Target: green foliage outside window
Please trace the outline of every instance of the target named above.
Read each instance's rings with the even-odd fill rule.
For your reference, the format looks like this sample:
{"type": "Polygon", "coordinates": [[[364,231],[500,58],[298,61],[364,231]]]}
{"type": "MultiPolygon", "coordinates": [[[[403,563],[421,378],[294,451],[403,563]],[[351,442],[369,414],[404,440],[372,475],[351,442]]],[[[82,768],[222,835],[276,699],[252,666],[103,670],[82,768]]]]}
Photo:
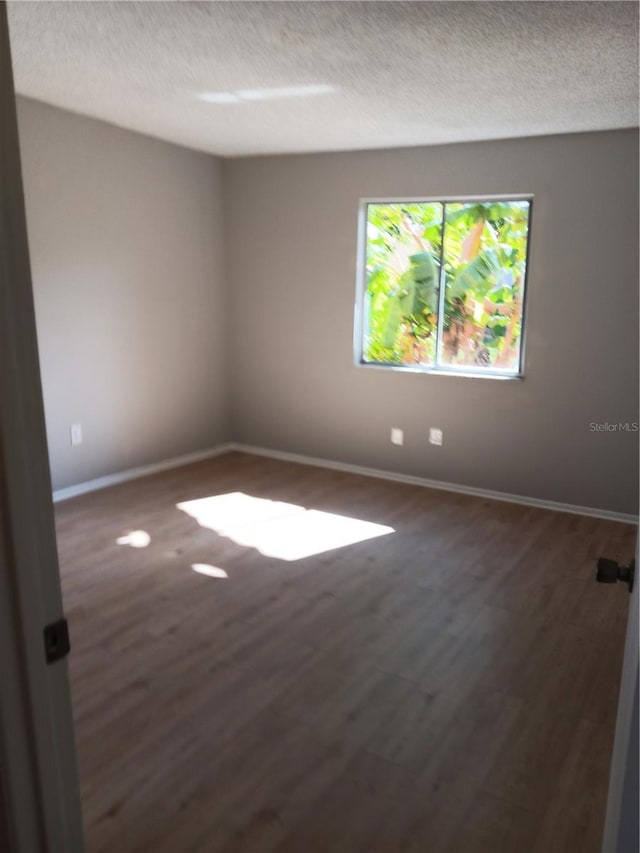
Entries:
{"type": "Polygon", "coordinates": [[[377,203],[367,205],[366,270],[363,360],[370,363],[455,367],[516,373],[519,367],[530,201],[497,201],[448,203],[435,202],[377,203]]]}

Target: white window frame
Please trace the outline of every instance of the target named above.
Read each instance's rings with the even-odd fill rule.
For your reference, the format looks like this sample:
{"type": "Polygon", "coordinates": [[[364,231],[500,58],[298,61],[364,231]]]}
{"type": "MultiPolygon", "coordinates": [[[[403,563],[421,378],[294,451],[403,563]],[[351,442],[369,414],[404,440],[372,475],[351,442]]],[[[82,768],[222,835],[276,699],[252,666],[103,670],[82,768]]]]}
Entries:
{"type": "MultiPolygon", "coordinates": [[[[525,375],[526,324],[531,252],[531,236],[534,195],[530,193],[509,193],[505,194],[470,195],[462,196],[366,197],[359,200],[356,275],[356,289],[354,313],[354,366],[380,370],[422,374],[432,376],[448,376],[505,380],[523,380],[525,375]],[[364,360],[364,346],[365,302],[367,287],[366,260],[367,254],[367,210],[369,205],[392,204],[439,203],[445,205],[451,203],[485,203],[494,201],[526,201],[530,204],[524,279],[519,360],[517,371],[501,369],[474,368],[470,366],[444,365],[393,364],[370,362],[364,360]]],[[[444,297],[444,273],[441,269],[439,300],[441,314],[444,297]]]]}

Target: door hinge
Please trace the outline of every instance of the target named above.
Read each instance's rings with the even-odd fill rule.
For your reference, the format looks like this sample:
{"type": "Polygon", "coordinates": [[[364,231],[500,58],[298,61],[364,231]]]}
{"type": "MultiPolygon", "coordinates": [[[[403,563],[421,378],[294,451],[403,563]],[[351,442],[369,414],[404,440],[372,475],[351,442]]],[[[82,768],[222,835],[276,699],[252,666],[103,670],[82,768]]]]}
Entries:
{"type": "Polygon", "coordinates": [[[44,638],[45,655],[47,663],[52,663],[66,656],[70,650],[70,644],[68,626],[66,619],[64,618],[56,622],[46,625],[43,632],[44,638]]]}

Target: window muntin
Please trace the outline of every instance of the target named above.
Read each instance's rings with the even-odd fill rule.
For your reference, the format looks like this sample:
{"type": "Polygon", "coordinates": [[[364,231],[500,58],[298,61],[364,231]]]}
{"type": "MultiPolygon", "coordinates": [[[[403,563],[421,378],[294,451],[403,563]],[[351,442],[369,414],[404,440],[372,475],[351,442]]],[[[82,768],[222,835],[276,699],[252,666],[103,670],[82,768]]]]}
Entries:
{"type": "Polygon", "coordinates": [[[360,363],[432,371],[475,373],[481,375],[520,375],[531,198],[498,198],[485,200],[369,202],[365,207],[365,252],[360,363]]]}

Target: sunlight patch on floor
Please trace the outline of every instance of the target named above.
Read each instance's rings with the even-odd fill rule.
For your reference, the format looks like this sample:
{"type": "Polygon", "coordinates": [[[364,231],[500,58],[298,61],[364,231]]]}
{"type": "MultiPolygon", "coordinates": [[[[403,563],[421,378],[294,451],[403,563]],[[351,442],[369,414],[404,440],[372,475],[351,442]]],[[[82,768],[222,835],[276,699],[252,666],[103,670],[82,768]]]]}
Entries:
{"type": "Polygon", "coordinates": [[[120,545],[128,545],[134,548],[145,548],[150,544],[151,538],[147,532],[143,530],[134,530],[120,537],[115,542],[120,545]]]}
{"type": "Polygon", "coordinates": [[[192,570],[197,573],[218,579],[224,579],[228,578],[228,574],[221,568],[209,564],[197,563],[191,566],[192,570]]]}
{"type": "Polygon", "coordinates": [[[179,503],[175,506],[193,518],[201,525],[245,547],[253,547],[265,556],[289,561],[293,561],[395,532],[391,527],[318,510],[310,510],[300,506],[251,496],[241,492],[234,492],[179,503]]]}

